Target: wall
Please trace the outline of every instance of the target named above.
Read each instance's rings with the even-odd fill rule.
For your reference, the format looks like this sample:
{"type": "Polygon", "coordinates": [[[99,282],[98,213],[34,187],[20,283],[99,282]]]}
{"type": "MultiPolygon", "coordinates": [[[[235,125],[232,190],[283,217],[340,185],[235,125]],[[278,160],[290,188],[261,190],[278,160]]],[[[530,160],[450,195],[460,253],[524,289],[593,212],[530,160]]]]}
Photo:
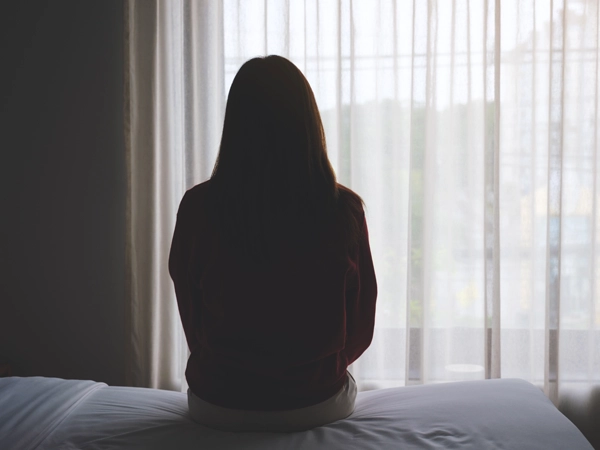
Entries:
{"type": "Polygon", "coordinates": [[[0,87],[0,274],[0,357],[11,361],[15,375],[91,379],[117,385],[124,385],[124,284],[125,168],[122,121],[123,11],[122,0],[82,1],[29,1],[5,3],[0,19],[2,76],[0,87]]]}

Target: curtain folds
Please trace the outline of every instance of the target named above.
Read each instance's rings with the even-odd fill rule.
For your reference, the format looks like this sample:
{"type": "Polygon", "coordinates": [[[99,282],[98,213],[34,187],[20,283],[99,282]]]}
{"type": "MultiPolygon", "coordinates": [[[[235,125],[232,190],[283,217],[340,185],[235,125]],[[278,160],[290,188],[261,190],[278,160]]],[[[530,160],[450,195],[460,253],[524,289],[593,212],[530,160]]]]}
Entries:
{"type": "Polygon", "coordinates": [[[415,384],[502,377],[524,378],[540,386],[556,405],[593,395],[600,384],[600,287],[598,177],[599,6],[597,0],[389,0],[287,1],[283,0],[207,1],[127,0],[126,126],[129,169],[128,238],[129,381],[133,385],[185,391],[184,367],[188,356],[166,262],[179,201],[186,189],[209,178],[218,149],[226,95],[236,71],[249,58],[272,53],[288,57],[303,71],[314,89],[326,130],[329,156],[340,181],[364,197],[379,291],[374,343],[352,368],[360,390],[415,384]]]}

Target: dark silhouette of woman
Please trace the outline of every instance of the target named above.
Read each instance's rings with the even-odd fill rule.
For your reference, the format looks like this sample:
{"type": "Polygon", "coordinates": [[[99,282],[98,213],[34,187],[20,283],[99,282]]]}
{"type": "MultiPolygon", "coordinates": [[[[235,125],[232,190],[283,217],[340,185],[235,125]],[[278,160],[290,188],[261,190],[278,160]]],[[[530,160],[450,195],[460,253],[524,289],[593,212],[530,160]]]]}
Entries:
{"type": "Polygon", "coordinates": [[[189,411],[196,422],[212,428],[233,431],[301,431],[348,417],[353,411],[357,386],[346,368],[368,348],[373,336],[377,290],[362,199],[350,189],[338,184],[327,156],[324,131],[313,92],[299,69],[284,57],[270,56],[248,60],[239,70],[229,92],[219,154],[210,179],[188,190],[180,203],[169,259],[169,269],[175,288],[181,319],[191,354],[186,369],[189,411]]]}

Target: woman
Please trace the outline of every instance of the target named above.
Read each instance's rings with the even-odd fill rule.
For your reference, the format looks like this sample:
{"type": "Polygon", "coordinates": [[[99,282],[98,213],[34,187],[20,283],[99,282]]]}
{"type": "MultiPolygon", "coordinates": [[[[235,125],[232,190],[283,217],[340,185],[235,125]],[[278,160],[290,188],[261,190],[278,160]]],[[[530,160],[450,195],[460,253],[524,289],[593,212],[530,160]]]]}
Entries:
{"type": "Polygon", "coordinates": [[[219,154],[211,178],[187,191],[180,204],[169,260],[169,271],[174,283],[181,319],[191,354],[187,365],[188,403],[194,421],[212,428],[233,431],[301,431],[345,418],[353,412],[357,386],[347,369],[372,343],[377,290],[362,199],[349,189],[338,184],[327,156],[323,128],[313,92],[301,72],[289,60],[275,55],[247,61],[239,70],[230,88],[219,154]]]}

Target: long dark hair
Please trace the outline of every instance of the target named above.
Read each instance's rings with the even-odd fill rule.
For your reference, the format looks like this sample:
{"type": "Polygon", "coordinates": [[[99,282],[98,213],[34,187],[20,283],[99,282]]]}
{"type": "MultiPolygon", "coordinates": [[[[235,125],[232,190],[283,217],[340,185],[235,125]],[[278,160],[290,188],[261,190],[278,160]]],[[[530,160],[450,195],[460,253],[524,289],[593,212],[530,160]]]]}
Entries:
{"type": "Polygon", "coordinates": [[[274,263],[275,247],[279,238],[284,237],[298,244],[300,248],[307,249],[320,229],[334,222],[341,224],[340,233],[348,249],[357,245],[360,231],[359,216],[364,203],[360,196],[337,183],[335,173],[327,157],[325,134],[313,92],[307,80],[295,65],[283,57],[272,55],[252,59],[243,64],[234,79],[229,92],[219,153],[210,179],[211,205],[222,235],[248,258],[259,265],[274,263]]]}

